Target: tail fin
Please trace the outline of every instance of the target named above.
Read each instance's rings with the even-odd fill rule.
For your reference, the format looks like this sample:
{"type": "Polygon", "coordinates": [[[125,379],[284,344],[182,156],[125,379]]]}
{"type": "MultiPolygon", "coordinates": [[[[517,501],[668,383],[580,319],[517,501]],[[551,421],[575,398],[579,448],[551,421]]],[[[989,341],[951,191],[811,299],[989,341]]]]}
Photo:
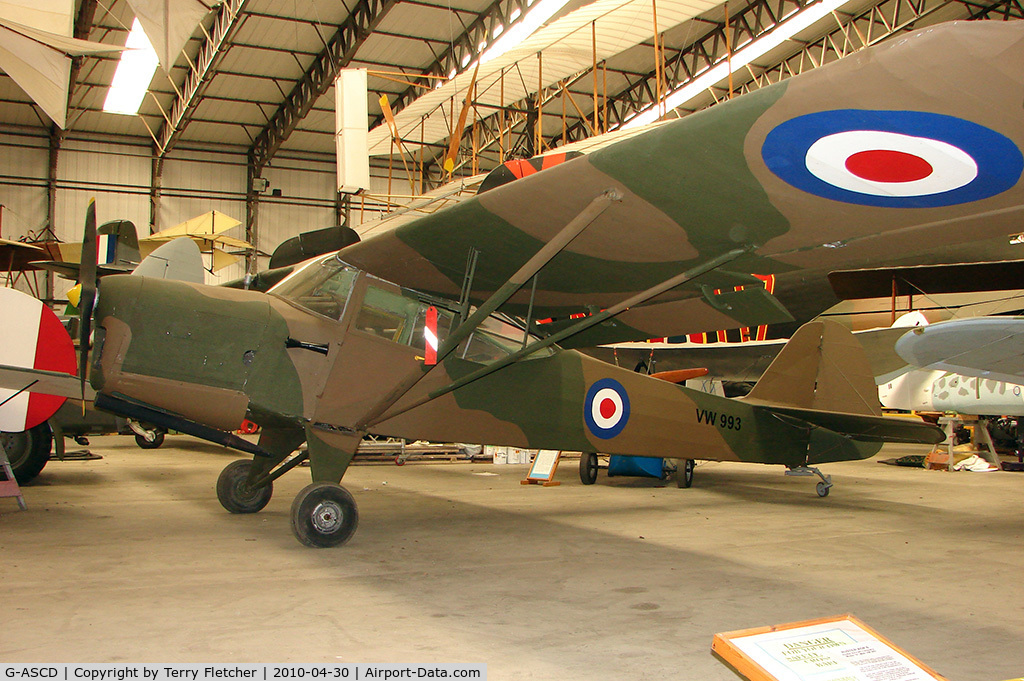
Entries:
{"type": "Polygon", "coordinates": [[[837,322],[818,320],[803,325],[792,337],[744,400],[752,403],[801,409],[861,415],[881,416],[877,390],[871,366],[863,349],[851,332],[837,322]]]}
{"type": "Polygon", "coordinates": [[[197,244],[191,239],[187,237],[179,237],[161,245],[150,253],[134,270],[133,275],[204,284],[205,273],[201,252],[197,244]]]}
{"type": "Polygon", "coordinates": [[[810,428],[807,461],[811,463],[861,458],[873,455],[878,448],[859,443],[897,442],[935,444],[946,437],[941,429],[925,423],[882,417],[876,386],[866,354],[852,333],[837,323],[829,321],[813,321],[802,326],[793,336],[748,395],[743,400],[765,408],[776,416],[810,428]]]}
{"type": "Polygon", "coordinates": [[[126,220],[118,220],[105,223],[97,229],[99,265],[130,266],[140,261],[140,252],[136,227],[133,222],[126,220]]]}

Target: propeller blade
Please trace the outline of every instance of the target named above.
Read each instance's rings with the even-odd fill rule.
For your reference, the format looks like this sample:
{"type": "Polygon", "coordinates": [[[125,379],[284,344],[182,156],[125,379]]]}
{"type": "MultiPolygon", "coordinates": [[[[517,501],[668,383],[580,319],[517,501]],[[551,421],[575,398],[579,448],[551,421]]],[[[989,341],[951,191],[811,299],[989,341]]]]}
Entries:
{"type": "Polygon", "coordinates": [[[379,101],[384,117],[395,142],[400,144],[400,137],[397,126],[387,95],[381,95],[379,101]]]}
{"type": "Polygon", "coordinates": [[[98,253],[97,248],[95,199],[91,199],[88,207],[84,232],[79,275],[79,282],[81,286],[79,338],[79,375],[84,409],[86,373],[88,367],[92,314],[95,303],[98,253]]]}
{"type": "Polygon", "coordinates": [[[451,136],[448,151],[446,155],[443,167],[450,177],[453,173],[456,160],[469,109],[472,103],[472,99],[475,85],[480,64],[478,63],[474,70],[459,117],[458,123],[451,136]]]}

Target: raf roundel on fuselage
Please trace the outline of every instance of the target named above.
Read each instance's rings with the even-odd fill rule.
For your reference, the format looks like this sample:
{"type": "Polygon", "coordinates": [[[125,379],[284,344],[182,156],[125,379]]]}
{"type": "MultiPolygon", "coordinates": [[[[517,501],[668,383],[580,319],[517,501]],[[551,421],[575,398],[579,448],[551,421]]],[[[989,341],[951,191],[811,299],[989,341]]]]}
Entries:
{"type": "Polygon", "coordinates": [[[914,111],[880,111],[848,109],[818,112],[793,118],[777,126],[767,136],[761,150],[763,160],[774,174],[796,188],[827,199],[870,206],[896,208],[929,208],[955,205],[983,199],[1002,193],[1016,184],[1024,170],[1024,155],[1009,138],[984,126],[952,116],[914,111]]]}
{"type": "Polygon", "coordinates": [[[611,378],[604,378],[593,383],[588,390],[584,404],[584,420],[590,431],[600,439],[610,439],[622,432],[628,422],[630,414],[630,402],[628,394],[622,384],[611,378]]]}

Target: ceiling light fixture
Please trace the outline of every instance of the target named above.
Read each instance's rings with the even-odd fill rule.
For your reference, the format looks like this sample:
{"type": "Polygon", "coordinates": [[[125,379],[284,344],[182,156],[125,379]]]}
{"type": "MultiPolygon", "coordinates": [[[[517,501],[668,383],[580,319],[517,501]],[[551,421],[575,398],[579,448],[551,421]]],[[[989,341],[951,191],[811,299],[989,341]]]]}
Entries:
{"type": "MultiPolygon", "coordinates": [[[[846,4],[851,0],[823,0],[792,14],[769,32],[761,37],[750,42],[740,49],[733,53],[731,60],[732,72],[736,72],[809,27],[830,13],[846,4]]],[[[682,87],[668,94],[664,100],[665,110],[669,111],[683,105],[728,77],[730,62],[723,57],[721,61],[682,87]]],[[[629,129],[655,122],[662,116],[656,103],[624,122],[618,129],[629,129]]]]}
{"type": "MultiPolygon", "coordinates": [[[[498,57],[517,46],[532,34],[567,4],[569,0],[538,0],[531,8],[520,23],[508,28],[498,40],[480,56],[480,63],[485,63],[498,57]]],[[[514,16],[509,19],[514,20],[514,16]]]]}
{"type": "Polygon", "coordinates": [[[122,54],[103,107],[106,112],[129,115],[137,114],[157,68],[158,59],[150,42],[136,18],[126,42],[126,49],[122,54]]]}

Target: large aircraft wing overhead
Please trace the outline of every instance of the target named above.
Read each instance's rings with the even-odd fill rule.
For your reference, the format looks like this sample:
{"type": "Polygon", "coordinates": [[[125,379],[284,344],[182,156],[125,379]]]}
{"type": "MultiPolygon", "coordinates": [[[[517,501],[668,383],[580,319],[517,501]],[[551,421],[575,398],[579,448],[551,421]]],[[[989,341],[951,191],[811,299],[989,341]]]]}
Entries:
{"type": "Polygon", "coordinates": [[[896,341],[896,352],[914,366],[1018,384],[1024,383],[1024,317],[980,317],[947,321],[915,328],[896,341]]]}
{"type": "Polygon", "coordinates": [[[1007,260],[994,262],[962,263],[835,271],[828,274],[829,282],[839,299],[847,300],[923,294],[927,295],[989,291],[1003,291],[1024,289],[1024,260],[1007,260]]]}
{"type": "Polygon", "coordinates": [[[528,281],[500,309],[525,316],[533,296],[533,319],[596,313],[661,284],[673,284],[653,298],[629,306],[630,323],[613,319],[601,323],[601,341],[630,340],[648,315],[658,318],[658,335],[674,335],[706,320],[706,331],[722,328],[722,316],[750,326],[800,302],[792,286],[808,270],[820,271],[890,264],[922,254],[938,243],[948,246],[1018,233],[1024,208],[1024,188],[1019,181],[1024,165],[1024,117],[1017,115],[1024,96],[1024,22],[970,22],[939,25],[857,53],[839,61],[577,157],[377,235],[344,250],[341,258],[378,276],[417,290],[458,298],[465,282],[476,305],[501,288],[531,259],[542,261],[535,287],[528,281]],[[719,297],[740,287],[757,288],[752,275],[778,275],[773,299],[766,293],[732,305],[719,297]],[[663,304],[686,301],[688,317],[665,315],[663,304]],[[673,278],[689,270],[695,277],[681,283],[673,278]]]}

